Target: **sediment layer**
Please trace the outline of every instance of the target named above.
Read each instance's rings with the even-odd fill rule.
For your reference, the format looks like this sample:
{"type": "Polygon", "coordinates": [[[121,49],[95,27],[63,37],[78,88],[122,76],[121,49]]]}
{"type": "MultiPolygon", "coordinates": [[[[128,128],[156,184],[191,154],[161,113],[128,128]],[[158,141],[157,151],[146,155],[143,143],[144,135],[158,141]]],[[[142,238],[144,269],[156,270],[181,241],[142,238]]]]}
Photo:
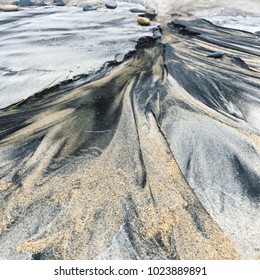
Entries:
{"type": "Polygon", "coordinates": [[[4,259],[219,259],[259,258],[259,237],[260,227],[259,206],[260,192],[259,181],[260,171],[259,158],[260,144],[258,115],[259,107],[259,37],[250,33],[217,27],[204,20],[184,21],[175,19],[163,31],[162,42],[149,38],[139,41],[135,51],[119,65],[111,65],[96,74],[39,93],[21,103],[0,111],[1,194],[0,237],[0,257],[4,259]],[[208,53],[219,51],[226,53],[221,59],[210,58],[208,53]]]}

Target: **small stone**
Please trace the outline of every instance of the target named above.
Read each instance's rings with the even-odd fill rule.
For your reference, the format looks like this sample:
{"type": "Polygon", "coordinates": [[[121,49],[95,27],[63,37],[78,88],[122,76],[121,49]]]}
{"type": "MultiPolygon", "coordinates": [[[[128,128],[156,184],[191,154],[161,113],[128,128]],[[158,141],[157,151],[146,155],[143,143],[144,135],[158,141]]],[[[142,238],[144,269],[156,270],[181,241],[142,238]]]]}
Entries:
{"type": "Polygon", "coordinates": [[[215,52],[208,54],[207,57],[219,58],[223,58],[221,57],[226,53],[222,52],[215,52]]]}
{"type": "Polygon", "coordinates": [[[85,5],[83,8],[83,11],[93,11],[97,10],[97,7],[89,5],[85,5]]]}
{"type": "Polygon", "coordinates": [[[32,6],[35,4],[30,0],[19,0],[18,2],[18,6],[23,7],[27,7],[32,6]]]}
{"type": "Polygon", "coordinates": [[[110,9],[115,9],[117,6],[117,2],[113,0],[107,0],[105,4],[106,7],[110,9]]]}
{"type": "Polygon", "coordinates": [[[152,13],[146,12],[146,13],[139,15],[139,16],[147,18],[151,20],[152,20],[158,15],[156,13],[152,13]]]}
{"type": "Polygon", "coordinates": [[[40,3],[35,3],[35,6],[40,7],[47,6],[47,4],[43,2],[38,2],[40,3]]]}
{"type": "Polygon", "coordinates": [[[20,9],[15,5],[0,5],[0,11],[8,12],[17,11],[20,9]]]}
{"type": "Polygon", "coordinates": [[[137,8],[134,8],[129,10],[133,13],[146,13],[146,10],[142,10],[137,8]]]}
{"type": "Polygon", "coordinates": [[[150,25],[150,19],[143,17],[139,17],[137,20],[138,24],[143,25],[141,26],[146,26],[150,25]]]}
{"type": "Polygon", "coordinates": [[[53,3],[55,6],[64,6],[65,5],[63,1],[61,0],[54,0],[53,3]]]}

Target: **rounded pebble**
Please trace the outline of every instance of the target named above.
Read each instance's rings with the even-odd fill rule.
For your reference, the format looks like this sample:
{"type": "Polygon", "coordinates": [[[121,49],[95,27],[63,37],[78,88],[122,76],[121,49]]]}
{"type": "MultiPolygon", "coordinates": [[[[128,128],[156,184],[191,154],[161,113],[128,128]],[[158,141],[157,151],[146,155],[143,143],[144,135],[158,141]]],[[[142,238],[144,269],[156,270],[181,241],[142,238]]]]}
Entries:
{"type": "Polygon", "coordinates": [[[18,2],[18,6],[23,7],[27,7],[32,6],[35,4],[30,0],[19,0],[18,2]]]}
{"type": "Polygon", "coordinates": [[[130,8],[130,12],[135,13],[145,13],[146,11],[147,10],[143,10],[136,8],[132,8],[131,10],[130,8]]]}
{"type": "Polygon", "coordinates": [[[65,5],[63,1],[61,0],[54,0],[53,3],[55,6],[64,6],[65,5]]]}
{"type": "Polygon", "coordinates": [[[141,26],[146,26],[150,25],[150,19],[143,17],[139,17],[137,20],[138,24],[143,25],[141,26]]]}
{"type": "Polygon", "coordinates": [[[110,9],[115,9],[117,6],[117,2],[112,0],[107,0],[105,4],[106,7],[110,9]]]}
{"type": "Polygon", "coordinates": [[[92,6],[90,5],[86,5],[83,7],[83,11],[93,11],[97,10],[97,7],[92,6]]]}
{"type": "Polygon", "coordinates": [[[215,53],[211,53],[206,56],[208,57],[220,58],[226,53],[222,52],[213,52],[215,53]]]}
{"type": "Polygon", "coordinates": [[[20,9],[15,5],[0,5],[0,11],[10,12],[14,11],[18,11],[20,9]]]}

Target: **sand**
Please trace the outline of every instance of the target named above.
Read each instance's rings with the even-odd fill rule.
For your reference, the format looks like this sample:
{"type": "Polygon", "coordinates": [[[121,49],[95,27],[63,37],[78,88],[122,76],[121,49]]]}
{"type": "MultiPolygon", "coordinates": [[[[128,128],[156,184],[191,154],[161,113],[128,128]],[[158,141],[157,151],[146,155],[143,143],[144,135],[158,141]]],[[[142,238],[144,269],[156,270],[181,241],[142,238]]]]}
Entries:
{"type": "MultiPolygon", "coordinates": [[[[138,26],[135,19],[116,19],[121,22],[130,21],[128,27],[136,31],[134,37],[142,38],[127,45],[132,51],[118,61],[103,64],[98,71],[93,71],[76,79],[68,79],[57,85],[29,95],[27,99],[5,108],[0,111],[0,259],[252,259],[259,259],[260,221],[259,213],[260,199],[259,179],[260,175],[259,78],[259,39],[256,34],[215,26],[204,20],[177,16],[167,25],[162,25],[162,39],[154,39],[152,30],[138,26]],[[215,51],[221,51],[225,53],[220,60],[206,56],[215,51]]],[[[48,14],[58,16],[56,8],[48,14]]],[[[36,21],[42,19],[43,14],[37,15],[36,21]]],[[[19,85],[14,74],[15,88],[19,85]]],[[[72,14],[79,13],[73,7],[72,14]]],[[[120,45],[126,53],[125,44],[120,45]]],[[[39,42],[39,38],[34,36],[35,42],[39,42]]],[[[34,21],[31,17],[28,26],[34,21]]],[[[115,47],[114,58],[118,52],[115,47]]]]}

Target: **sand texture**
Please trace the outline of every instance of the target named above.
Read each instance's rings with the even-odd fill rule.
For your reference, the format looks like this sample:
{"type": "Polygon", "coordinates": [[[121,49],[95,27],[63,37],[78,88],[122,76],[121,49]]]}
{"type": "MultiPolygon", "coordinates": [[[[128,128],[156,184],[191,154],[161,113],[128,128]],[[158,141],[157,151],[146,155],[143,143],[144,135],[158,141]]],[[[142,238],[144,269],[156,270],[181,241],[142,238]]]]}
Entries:
{"type": "MultiPolygon", "coordinates": [[[[99,69],[77,79],[63,79],[63,82],[36,92],[28,98],[1,110],[0,119],[0,259],[260,259],[260,114],[260,47],[259,38],[256,34],[215,26],[204,19],[188,20],[177,17],[162,27],[163,31],[162,39],[155,40],[151,31],[149,35],[145,34],[150,27],[141,27],[136,24],[135,28],[143,30],[135,41],[135,49],[120,61],[107,62],[99,69]],[[220,59],[213,58],[206,55],[216,51],[225,53],[220,59]]],[[[34,36],[35,44],[40,44],[40,38],[34,36]]]]}

